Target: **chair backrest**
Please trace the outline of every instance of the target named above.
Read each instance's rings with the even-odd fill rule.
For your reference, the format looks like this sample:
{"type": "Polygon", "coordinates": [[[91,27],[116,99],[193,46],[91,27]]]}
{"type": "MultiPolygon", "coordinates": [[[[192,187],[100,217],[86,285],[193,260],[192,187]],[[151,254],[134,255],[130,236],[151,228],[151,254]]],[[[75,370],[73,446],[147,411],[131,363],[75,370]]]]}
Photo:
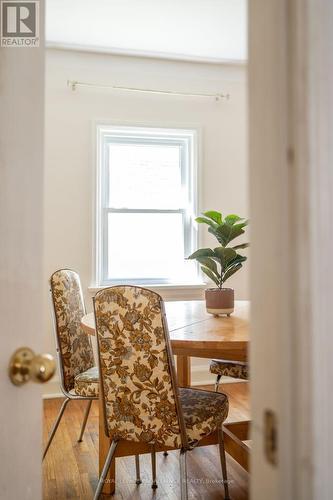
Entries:
{"type": "Polygon", "coordinates": [[[54,315],[54,320],[62,383],[63,391],[68,392],[74,388],[74,380],[75,376],[94,366],[94,359],[91,341],[90,337],[83,331],[80,325],[81,319],[86,313],[81,286],[79,275],[74,271],[66,269],[61,269],[52,274],[50,281],[50,289],[54,315]]]}
{"type": "Polygon", "coordinates": [[[187,445],[183,415],[179,403],[178,390],[162,298],[157,294],[149,290],[133,286],[115,286],[101,291],[96,294],[94,301],[99,358],[102,395],[104,401],[105,433],[112,438],[180,448],[187,445]]]}

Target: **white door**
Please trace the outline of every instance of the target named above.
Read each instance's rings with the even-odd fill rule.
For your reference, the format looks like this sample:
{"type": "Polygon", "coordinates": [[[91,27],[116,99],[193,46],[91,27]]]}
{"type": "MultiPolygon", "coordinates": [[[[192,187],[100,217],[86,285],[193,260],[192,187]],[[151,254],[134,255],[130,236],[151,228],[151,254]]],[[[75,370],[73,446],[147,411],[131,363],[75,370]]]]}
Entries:
{"type": "MultiPolygon", "coordinates": [[[[4,500],[37,500],[41,498],[42,401],[41,387],[30,382],[20,387],[12,386],[7,373],[9,360],[13,352],[21,346],[27,346],[40,353],[44,331],[42,301],[46,286],[42,279],[43,240],[42,229],[43,207],[43,140],[44,126],[43,122],[44,90],[44,49],[42,41],[39,48],[0,47],[0,316],[1,320],[0,375],[0,498],[4,500]]],[[[43,22],[40,23],[40,35],[43,34],[43,22]]]]}

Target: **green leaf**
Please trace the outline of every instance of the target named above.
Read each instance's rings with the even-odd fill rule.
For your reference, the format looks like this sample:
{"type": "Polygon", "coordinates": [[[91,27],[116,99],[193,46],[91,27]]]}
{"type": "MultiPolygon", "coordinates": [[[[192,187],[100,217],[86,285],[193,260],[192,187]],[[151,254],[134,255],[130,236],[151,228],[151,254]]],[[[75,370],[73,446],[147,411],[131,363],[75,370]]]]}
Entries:
{"type": "Polygon", "coordinates": [[[203,212],[203,215],[208,218],[211,219],[219,225],[223,224],[222,223],[222,215],[220,212],[214,211],[205,211],[207,212],[203,212]]]}
{"type": "Polygon", "coordinates": [[[247,257],[242,255],[238,253],[237,252],[236,256],[233,261],[229,262],[232,263],[234,263],[243,262],[247,260],[247,257]]]}
{"type": "MultiPolygon", "coordinates": [[[[222,246],[226,246],[234,239],[244,233],[244,231],[241,226],[240,224],[236,225],[232,225],[224,223],[217,228],[214,233],[216,237],[221,244],[222,246]]],[[[210,231],[211,228],[209,230],[211,233],[212,231],[210,231]]]]}
{"type": "Polygon", "coordinates": [[[235,249],[234,250],[240,249],[244,249],[249,247],[251,245],[248,243],[245,243],[237,245],[231,248],[235,249]]]}
{"type": "Polygon", "coordinates": [[[237,255],[236,251],[231,248],[218,247],[214,249],[214,254],[220,259],[221,263],[223,269],[227,266],[229,262],[234,260],[237,256],[237,255]]]}
{"type": "Polygon", "coordinates": [[[240,263],[232,267],[227,270],[223,275],[222,279],[222,283],[224,283],[235,273],[240,269],[242,268],[242,264],[240,263]]]}
{"type": "Polygon", "coordinates": [[[229,214],[231,215],[226,216],[224,220],[226,223],[232,225],[241,220],[243,220],[243,218],[239,217],[240,216],[233,214],[229,214]]]}
{"type": "Polygon", "coordinates": [[[214,227],[209,227],[208,230],[209,233],[213,234],[220,244],[222,242],[219,240],[219,236],[217,232],[217,229],[221,226],[216,225],[215,229],[214,227]]]}
{"type": "Polygon", "coordinates": [[[211,270],[204,266],[201,266],[201,270],[218,286],[220,285],[219,280],[214,274],[211,270]]]}
{"type": "Polygon", "coordinates": [[[237,224],[234,224],[235,227],[242,228],[248,225],[249,224],[249,220],[244,220],[244,221],[237,224]]]}
{"type": "Polygon", "coordinates": [[[213,229],[215,229],[219,227],[219,225],[215,222],[207,218],[203,217],[198,217],[194,220],[198,223],[203,223],[208,225],[213,229]]]}
{"type": "Polygon", "coordinates": [[[219,277],[220,277],[220,274],[218,270],[216,262],[211,258],[207,257],[201,257],[197,258],[198,262],[208,268],[215,274],[219,277]]]}
{"type": "Polygon", "coordinates": [[[206,257],[213,257],[214,255],[214,253],[212,249],[208,248],[203,248],[205,249],[200,249],[191,254],[188,258],[189,259],[196,259],[206,257]]]}
{"type": "Polygon", "coordinates": [[[239,254],[236,254],[236,257],[229,261],[228,262],[225,267],[224,269],[224,273],[225,272],[230,268],[235,265],[246,261],[247,259],[248,258],[239,254]]]}

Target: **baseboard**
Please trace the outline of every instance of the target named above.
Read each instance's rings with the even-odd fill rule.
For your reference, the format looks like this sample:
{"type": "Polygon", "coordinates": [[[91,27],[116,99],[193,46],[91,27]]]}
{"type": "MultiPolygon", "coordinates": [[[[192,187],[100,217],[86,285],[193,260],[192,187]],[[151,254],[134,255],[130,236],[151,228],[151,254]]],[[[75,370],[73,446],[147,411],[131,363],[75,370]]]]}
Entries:
{"type": "Polygon", "coordinates": [[[52,380],[47,383],[43,386],[44,391],[42,395],[43,400],[44,399],[50,399],[54,398],[65,397],[64,396],[60,388],[60,383],[59,378],[60,377],[56,376],[52,378],[52,380]]]}

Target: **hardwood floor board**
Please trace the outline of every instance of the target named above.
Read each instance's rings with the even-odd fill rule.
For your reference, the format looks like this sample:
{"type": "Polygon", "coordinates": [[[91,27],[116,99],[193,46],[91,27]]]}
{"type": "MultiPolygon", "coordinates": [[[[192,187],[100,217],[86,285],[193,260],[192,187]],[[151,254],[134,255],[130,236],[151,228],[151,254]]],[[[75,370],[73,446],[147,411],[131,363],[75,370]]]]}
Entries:
{"type": "MultiPolygon", "coordinates": [[[[55,437],[43,464],[43,500],[91,500],[98,482],[98,402],[93,402],[82,444],[77,442],[87,402],[83,401],[71,401],[68,405],[55,437]]],[[[139,456],[140,460],[142,484],[138,486],[135,482],[135,457],[118,458],[116,462],[117,474],[116,494],[111,497],[103,497],[115,500],[180,500],[179,477],[179,451],[173,451],[165,458],[162,453],[157,453],[157,490],[151,489],[151,462],[149,454],[139,456]]],[[[217,445],[201,448],[197,448],[188,453],[188,491],[190,500],[220,500],[224,498],[223,485],[218,482],[222,479],[220,462],[217,445]]],[[[235,384],[224,384],[223,391],[228,394],[230,405],[228,421],[247,420],[249,416],[248,386],[245,382],[235,384]]],[[[227,464],[230,483],[230,493],[233,500],[248,500],[248,474],[228,455],[227,464]]],[[[62,403],[62,399],[44,400],[44,444],[47,438],[62,403]]],[[[212,386],[202,387],[211,390],[212,386]]]]}

